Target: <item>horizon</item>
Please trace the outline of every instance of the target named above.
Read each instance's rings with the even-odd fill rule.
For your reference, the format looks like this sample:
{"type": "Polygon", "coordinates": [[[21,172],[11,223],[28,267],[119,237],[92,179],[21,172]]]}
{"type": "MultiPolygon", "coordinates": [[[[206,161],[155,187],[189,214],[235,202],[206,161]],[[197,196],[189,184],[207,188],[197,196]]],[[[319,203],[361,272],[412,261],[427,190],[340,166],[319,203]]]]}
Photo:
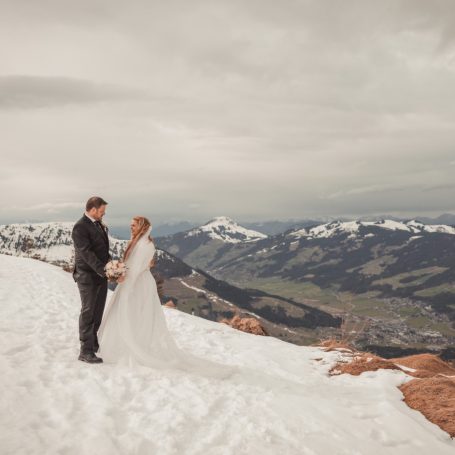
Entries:
{"type": "MultiPolygon", "coordinates": [[[[328,215],[321,217],[281,218],[283,219],[271,218],[267,218],[259,220],[238,219],[227,215],[217,215],[203,219],[195,220],[183,219],[179,219],[152,224],[152,226],[160,227],[163,226],[171,226],[186,223],[203,225],[212,221],[218,218],[227,218],[239,224],[245,223],[248,224],[274,223],[295,223],[312,221],[321,222],[321,224],[337,221],[349,221],[373,219],[378,220],[398,219],[401,221],[407,221],[425,219],[437,220],[439,218],[446,216],[455,218],[455,213],[444,212],[432,216],[418,215],[409,217],[390,214],[364,215],[357,216],[349,215],[336,217],[328,215]]],[[[0,225],[23,224],[69,223],[76,222],[84,212],[74,219],[19,220],[8,222],[0,222],[0,225]]],[[[106,220],[109,220],[108,211],[103,218],[108,225],[118,228],[122,226],[129,227],[129,219],[122,223],[110,223],[106,220]]]]}

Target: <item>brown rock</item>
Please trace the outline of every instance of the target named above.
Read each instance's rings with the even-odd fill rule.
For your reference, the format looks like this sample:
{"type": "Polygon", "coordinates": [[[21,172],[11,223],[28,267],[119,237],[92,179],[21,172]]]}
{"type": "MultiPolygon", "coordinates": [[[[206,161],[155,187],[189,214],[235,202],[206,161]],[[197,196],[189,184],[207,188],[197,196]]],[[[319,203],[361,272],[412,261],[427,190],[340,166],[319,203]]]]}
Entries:
{"type": "Polygon", "coordinates": [[[328,339],[322,341],[315,346],[318,346],[323,347],[326,352],[337,350],[342,351],[346,351],[355,352],[356,350],[352,345],[345,341],[341,340],[332,339],[328,339]]]}
{"type": "Polygon", "coordinates": [[[237,314],[231,319],[223,319],[218,322],[220,322],[229,325],[234,328],[245,332],[257,335],[269,336],[266,330],[260,323],[257,319],[250,317],[243,318],[237,314]]]}

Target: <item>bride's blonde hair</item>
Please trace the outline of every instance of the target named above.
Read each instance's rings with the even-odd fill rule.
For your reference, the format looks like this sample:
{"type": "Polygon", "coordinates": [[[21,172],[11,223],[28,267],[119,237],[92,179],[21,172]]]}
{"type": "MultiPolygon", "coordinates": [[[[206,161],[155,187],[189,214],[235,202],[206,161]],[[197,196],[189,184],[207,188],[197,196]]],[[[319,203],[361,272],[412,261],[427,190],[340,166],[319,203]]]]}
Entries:
{"type": "MultiPolygon", "coordinates": [[[[132,234],[131,238],[125,250],[123,257],[124,262],[128,258],[133,248],[139,240],[147,231],[151,225],[150,221],[146,217],[140,216],[136,216],[132,218],[138,223],[139,229],[138,233],[135,235],[132,234]]],[[[153,238],[149,234],[148,239],[153,243],[153,238]]]]}

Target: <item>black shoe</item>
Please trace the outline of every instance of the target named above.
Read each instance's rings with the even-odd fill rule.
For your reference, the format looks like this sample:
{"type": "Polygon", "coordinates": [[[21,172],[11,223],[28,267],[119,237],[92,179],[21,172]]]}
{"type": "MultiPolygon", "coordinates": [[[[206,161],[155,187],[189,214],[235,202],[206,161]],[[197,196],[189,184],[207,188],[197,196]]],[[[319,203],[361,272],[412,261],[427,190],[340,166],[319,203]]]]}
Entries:
{"type": "Polygon", "coordinates": [[[98,357],[93,353],[81,353],[77,359],[88,363],[101,363],[104,361],[99,357],[98,357]]]}

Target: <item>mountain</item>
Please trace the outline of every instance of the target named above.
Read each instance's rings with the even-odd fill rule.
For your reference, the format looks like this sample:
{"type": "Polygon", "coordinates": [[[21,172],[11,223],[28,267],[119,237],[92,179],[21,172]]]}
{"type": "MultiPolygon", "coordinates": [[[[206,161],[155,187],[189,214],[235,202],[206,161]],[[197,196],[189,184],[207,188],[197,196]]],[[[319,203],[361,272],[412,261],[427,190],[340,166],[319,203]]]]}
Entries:
{"type": "MultiPolygon", "coordinates": [[[[70,222],[49,222],[47,223],[18,224],[0,225],[0,254],[28,257],[60,266],[68,271],[72,268],[74,261],[74,249],[71,234],[74,223],[70,222]]],[[[166,278],[191,274],[193,269],[176,257],[162,250],[157,249],[158,266],[157,267],[158,273],[166,278]]],[[[109,235],[111,256],[115,259],[121,258],[128,242],[127,240],[121,240],[109,235]]]]}
{"type": "Polygon", "coordinates": [[[435,218],[423,217],[419,217],[420,221],[426,224],[440,224],[451,225],[455,225],[455,214],[445,213],[435,218]]]}
{"type": "MultiPolygon", "coordinates": [[[[270,220],[253,222],[249,221],[240,222],[241,225],[249,230],[253,230],[268,236],[276,235],[292,229],[298,229],[322,224],[326,224],[335,221],[349,221],[349,218],[324,217],[322,218],[308,218],[288,220],[284,221],[280,220],[270,220]]],[[[197,223],[185,221],[176,221],[178,222],[154,225],[152,233],[154,237],[161,237],[170,236],[181,232],[185,232],[198,227],[197,223]]],[[[455,215],[451,214],[443,214],[437,218],[419,217],[416,219],[425,224],[434,224],[455,225],[455,215]]],[[[127,239],[131,236],[129,226],[121,225],[113,225],[111,231],[115,237],[122,239],[127,239]]],[[[397,217],[390,215],[371,215],[369,216],[363,216],[358,219],[361,221],[379,221],[386,219],[397,221],[405,221],[404,217],[397,217]]]]}
{"type": "Polygon", "coordinates": [[[229,217],[225,217],[217,217],[201,226],[188,231],[183,234],[186,239],[191,237],[205,240],[207,239],[220,241],[226,243],[236,243],[253,242],[267,237],[266,235],[259,232],[247,229],[239,225],[229,217]]]}
{"type": "MultiPolygon", "coordinates": [[[[246,228],[255,230],[268,235],[269,236],[277,235],[292,229],[298,229],[336,222],[346,222],[351,220],[348,218],[343,218],[327,217],[323,220],[319,219],[306,219],[282,221],[278,220],[272,221],[272,220],[260,222],[242,222],[241,224],[246,228]]],[[[436,218],[422,217],[418,217],[419,222],[429,225],[455,225],[455,214],[445,213],[436,218]]],[[[406,218],[401,217],[397,217],[390,215],[387,216],[381,215],[360,216],[359,221],[367,221],[381,222],[384,220],[390,220],[400,222],[406,222],[406,218]]]]}
{"type": "Polygon", "coordinates": [[[405,221],[386,220],[374,221],[334,221],[333,222],[300,229],[292,229],[284,233],[249,243],[230,244],[218,248],[216,253],[199,248],[196,255],[182,237],[175,255],[183,254],[187,262],[194,267],[202,266],[213,276],[237,286],[255,288],[358,321],[365,320],[369,328],[359,338],[360,347],[388,346],[421,348],[446,347],[455,342],[455,228],[447,225],[427,225],[415,220],[405,221]]]}
{"type": "MultiPolygon", "coordinates": [[[[51,222],[49,223],[16,224],[0,225],[0,254],[13,254],[19,256],[23,256],[30,257],[59,265],[68,265],[74,261],[74,251],[72,245],[71,233],[74,223],[70,222],[51,222]]],[[[126,241],[109,236],[111,247],[111,252],[114,257],[119,257],[126,245],[126,241]]]]}
{"type": "Polygon", "coordinates": [[[227,217],[217,217],[199,227],[169,236],[155,238],[156,244],[161,248],[177,256],[183,260],[196,264],[199,268],[204,269],[207,263],[214,260],[221,255],[225,255],[228,250],[234,245],[245,246],[251,245],[260,240],[267,238],[267,235],[257,231],[251,230],[241,226],[231,219],[227,217]]]}
{"type": "MultiPolygon", "coordinates": [[[[290,341],[297,344],[307,344],[333,332],[340,326],[341,319],[324,311],[283,297],[271,295],[265,292],[252,289],[244,290],[215,278],[201,270],[193,268],[180,259],[164,250],[157,248],[157,262],[152,271],[163,293],[162,301],[172,300],[179,310],[213,320],[232,317],[237,313],[243,315],[252,315],[259,319],[270,335],[290,341]]],[[[0,254],[28,257],[57,265],[68,271],[72,270],[74,255],[71,236],[73,223],[52,222],[48,223],[0,225],[0,254]]],[[[114,258],[121,258],[128,241],[110,237],[111,253],[114,258]]],[[[243,238],[250,242],[253,235],[249,230],[247,235],[243,229],[239,228],[243,238]]],[[[220,229],[224,236],[235,235],[232,229],[226,234],[220,229]]],[[[219,225],[215,225],[214,230],[219,229],[219,225]]]]}
{"type": "Polygon", "coordinates": [[[440,233],[455,234],[455,228],[447,225],[426,225],[415,220],[403,222],[392,220],[381,220],[379,221],[358,221],[342,222],[338,221],[322,225],[290,232],[289,235],[299,238],[301,237],[314,238],[331,237],[348,233],[354,237],[365,233],[368,235],[366,228],[370,227],[396,231],[404,231],[412,234],[431,233],[440,233]]]}
{"type": "Polygon", "coordinates": [[[260,232],[269,236],[279,234],[288,230],[300,228],[310,226],[317,224],[316,220],[307,219],[305,220],[297,220],[281,221],[277,220],[273,221],[253,222],[245,222],[241,223],[244,227],[260,232]]]}
{"type": "Polygon", "coordinates": [[[163,308],[168,328],[181,349],[208,360],[238,367],[242,373],[222,379],[216,379],[173,369],[159,369],[106,363],[95,366],[76,361],[78,350],[77,323],[80,305],[78,292],[70,276],[59,268],[36,260],[0,255],[0,320],[1,366],[0,385],[2,392],[2,453],[35,455],[48,454],[86,454],[94,452],[100,455],[170,454],[336,454],[368,453],[372,455],[403,455],[431,453],[446,455],[454,453],[455,442],[442,430],[405,404],[397,387],[411,379],[405,372],[385,370],[355,376],[331,377],[328,372],[339,360],[348,359],[339,352],[326,352],[321,348],[296,346],[274,338],[247,334],[227,326],[167,308],[163,308]]]}

